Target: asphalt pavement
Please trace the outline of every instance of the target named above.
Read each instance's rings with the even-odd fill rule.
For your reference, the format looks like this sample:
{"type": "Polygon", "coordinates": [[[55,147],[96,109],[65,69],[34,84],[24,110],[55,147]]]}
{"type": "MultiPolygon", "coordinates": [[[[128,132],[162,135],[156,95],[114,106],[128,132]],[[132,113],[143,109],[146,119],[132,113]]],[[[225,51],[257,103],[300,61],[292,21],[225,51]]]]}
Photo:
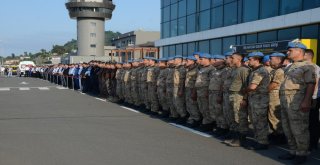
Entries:
{"type": "MultiPolygon", "coordinates": [[[[256,152],[240,148],[231,148],[221,143],[221,139],[216,139],[209,134],[200,132],[152,117],[134,109],[106,101],[106,100],[54,85],[42,80],[29,78],[8,78],[0,77],[0,165],[130,165],[237,165],[266,165],[291,164],[287,161],[278,161],[277,156],[286,152],[284,147],[272,146],[269,150],[256,152]]],[[[314,152],[309,158],[308,164],[320,164],[320,152],[314,152]]]]}

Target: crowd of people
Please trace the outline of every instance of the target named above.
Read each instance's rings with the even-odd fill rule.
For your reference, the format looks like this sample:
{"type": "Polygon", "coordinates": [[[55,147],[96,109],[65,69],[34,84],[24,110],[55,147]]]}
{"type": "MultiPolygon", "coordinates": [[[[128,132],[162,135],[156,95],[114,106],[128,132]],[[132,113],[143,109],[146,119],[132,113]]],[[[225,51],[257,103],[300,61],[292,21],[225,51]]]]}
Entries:
{"type": "Polygon", "coordinates": [[[270,143],[280,144],[287,143],[289,148],[289,152],[278,157],[283,160],[292,160],[294,164],[301,164],[306,162],[308,154],[318,148],[320,130],[319,119],[320,92],[318,92],[319,68],[316,64],[312,63],[314,53],[299,41],[289,42],[286,54],[276,52],[266,56],[260,52],[253,52],[247,55],[232,51],[221,55],[211,55],[206,53],[196,52],[192,56],[185,57],[178,55],[167,58],[147,58],[134,60],[123,63],[92,61],[88,63],[64,65],[45,66],[38,69],[35,76],[72,89],[101,96],[112,102],[120,103],[147,111],[156,116],[167,118],[171,121],[204,131],[212,131],[215,136],[223,138],[226,145],[232,147],[242,147],[252,150],[267,150],[270,143]],[[249,143],[247,137],[252,131],[255,142],[249,143]]]}

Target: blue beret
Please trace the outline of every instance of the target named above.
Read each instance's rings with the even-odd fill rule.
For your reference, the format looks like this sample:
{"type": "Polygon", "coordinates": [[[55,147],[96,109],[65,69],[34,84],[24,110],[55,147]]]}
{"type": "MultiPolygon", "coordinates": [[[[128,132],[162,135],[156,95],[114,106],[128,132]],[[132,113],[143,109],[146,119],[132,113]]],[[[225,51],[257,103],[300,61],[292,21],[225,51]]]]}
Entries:
{"type": "Polygon", "coordinates": [[[194,52],[193,55],[200,55],[202,53],[200,52],[194,52]]]}
{"type": "Polygon", "coordinates": [[[282,53],[276,52],[272,54],[271,53],[270,57],[286,57],[286,55],[282,53]]]}
{"type": "Polygon", "coordinates": [[[308,48],[303,44],[299,42],[289,42],[287,48],[287,49],[292,48],[297,48],[304,49],[304,50],[308,48]]]}
{"type": "Polygon", "coordinates": [[[227,56],[231,56],[235,53],[232,51],[228,51],[230,52],[225,52],[224,54],[227,58],[227,56]]]}
{"type": "Polygon", "coordinates": [[[245,62],[249,61],[248,57],[244,57],[243,60],[243,62],[245,62]]]}
{"type": "Polygon", "coordinates": [[[173,59],[179,58],[183,58],[183,56],[181,55],[177,55],[173,57],[175,58],[173,59]]]}
{"type": "Polygon", "coordinates": [[[216,59],[223,59],[224,61],[225,57],[224,55],[214,55],[213,58],[216,59]]]}
{"type": "Polygon", "coordinates": [[[133,61],[132,60],[128,60],[127,63],[132,63],[133,61]]]}
{"type": "Polygon", "coordinates": [[[163,57],[163,58],[158,59],[159,62],[167,61],[167,58],[163,57]]]}
{"type": "Polygon", "coordinates": [[[201,58],[205,58],[210,59],[211,57],[211,55],[207,53],[200,53],[199,56],[201,58]]]}
{"type": "Polygon", "coordinates": [[[174,60],[174,57],[170,56],[172,57],[168,57],[168,62],[170,60],[174,60]]]}
{"type": "Polygon", "coordinates": [[[149,60],[157,61],[157,59],[153,57],[149,57],[149,60]]]}
{"type": "Polygon", "coordinates": [[[264,54],[261,52],[253,52],[249,54],[248,57],[248,58],[253,57],[264,57],[264,54]]]}
{"type": "Polygon", "coordinates": [[[265,57],[264,55],[262,62],[265,63],[270,61],[270,55],[266,55],[265,57]]]}
{"type": "Polygon", "coordinates": [[[193,56],[189,56],[185,59],[190,60],[197,61],[197,59],[193,56]]]}

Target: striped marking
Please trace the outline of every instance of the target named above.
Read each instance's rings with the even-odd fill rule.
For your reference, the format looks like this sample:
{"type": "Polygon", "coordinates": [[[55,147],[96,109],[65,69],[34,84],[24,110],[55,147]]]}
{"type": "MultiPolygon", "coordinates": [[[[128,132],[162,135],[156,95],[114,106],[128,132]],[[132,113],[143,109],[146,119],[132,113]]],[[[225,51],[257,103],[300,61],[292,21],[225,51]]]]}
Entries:
{"type": "Polygon", "coordinates": [[[184,126],[173,123],[168,123],[171,125],[182,129],[198,135],[208,138],[211,138],[212,136],[212,135],[198,131],[184,126]]]}
{"type": "Polygon", "coordinates": [[[51,90],[47,87],[39,87],[38,89],[43,91],[46,90],[51,90]]]}
{"type": "Polygon", "coordinates": [[[21,88],[23,87],[19,88],[20,91],[27,91],[31,89],[26,87],[21,88]]]}
{"type": "Polygon", "coordinates": [[[10,91],[10,88],[0,88],[0,91],[10,91]]]}
{"type": "Polygon", "coordinates": [[[132,112],[136,113],[140,113],[140,112],[131,108],[126,107],[122,106],[120,106],[120,107],[132,112]]]}
{"type": "Polygon", "coordinates": [[[61,90],[66,89],[67,89],[69,88],[61,87],[56,87],[56,88],[61,90]]]}
{"type": "Polygon", "coordinates": [[[99,98],[94,98],[97,100],[101,101],[106,102],[106,100],[99,98]]]}

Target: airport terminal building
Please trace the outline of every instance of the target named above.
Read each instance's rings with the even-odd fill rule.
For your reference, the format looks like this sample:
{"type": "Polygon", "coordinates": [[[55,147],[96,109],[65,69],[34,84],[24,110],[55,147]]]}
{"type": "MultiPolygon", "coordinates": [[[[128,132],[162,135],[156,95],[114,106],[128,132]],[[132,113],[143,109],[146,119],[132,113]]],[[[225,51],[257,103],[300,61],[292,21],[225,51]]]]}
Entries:
{"type": "Polygon", "coordinates": [[[177,55],[177,54],[185,56],[190,55],[195,51],[206,52],[212,54],[221,54],[229,50],[231,45],[253,45],[259,43],[267,43],[298,39],[312,39],[317,43],[315,47],[319,49],[320,30],[320,0],[161,0],[161,39],[155,42],[156,46],[160,47],[160,56],[167,57],[177,55]]]}

